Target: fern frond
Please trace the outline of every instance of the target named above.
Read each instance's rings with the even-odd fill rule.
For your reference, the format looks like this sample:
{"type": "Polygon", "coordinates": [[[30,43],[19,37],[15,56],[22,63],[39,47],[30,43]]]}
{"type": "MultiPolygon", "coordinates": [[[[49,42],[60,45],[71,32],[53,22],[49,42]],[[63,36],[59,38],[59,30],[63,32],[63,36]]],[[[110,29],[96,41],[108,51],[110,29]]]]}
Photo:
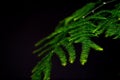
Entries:
{"type": "Polygon", "coordinates": [[[50,80],[51,67],[51,62],[49,60],[48,64],[47,62],[44,70],[44,76],[43,80],[50,80]]]}
{"type": "Polygon", "coordinates": [[[69,55],[69,62],[72,63],[75,61],[76,57],[76,53],[75,48],[72,42],[68,42],[70,41],[67,39],[65,39],[61,41],[62,46],[65,47],[65,48],[67,51],[69,55]]]}
{"type": "Polygon", "coordinates": [[[54,54],[56,54],[59,58],[61,62],[62,65],[65,66],[67,65],[67,56],[65,52],[67,52],[69,57],[69,62],[72,63],[75,61],[77,55],[76,54],[76,50],[74,46],[74,44],[82,44],[82,48],[80,56],[80,63],[84,66],[87,61],[91,48],[98,51],[103,51],[103,48],[101,47],[93,41],[92,40],[91,38],[96,37],[98,38],[100,34],[105,34],[105,37],[113,37],[113,39],[117,39],[120,38],[120,4],[115,5],[114,9],[109,10],[102,10],[95,12],[96,9],[100,8],[106,4],[107,4],[114,1],[115,0],[111,0],[113,1],[103,2],[103,4],[95,8],[97,2],[95,3],[89,3],[80,9],[76,11],[71,15],[60,21],[54,32],[49,35],[36,43],[35,46],[39,48],[32,53],[36,54],[37,52],[38,56],[43,56],[41,55],[45,54],[40,62],[36,65],[32,71],[33,75],[32,76],[32,80],[46,80],[50,80],[51,66],[52,64],[51,59],[54,54]],[[42,79],[41,74],[44,74],[44,78],[42,79]]]}
{"type": "Polygon", "coordinates": [[[106,20],[103,22],[98,24],[97,27],[91,32],[93,33],[97,36],[103,33],[104,32],[106,27],[105,28],[105,24],[109,21],[107,20],[106,20]]]}
{"type": "Polygon", "coordinates": [[[62,40],[60,39],[64,37],[64,32],[63,34],[59,34],[57,35],[50,41],[45,44],[43,44],[45,45],[39,48],[32,52],[35,53],[39,53],[38,56],[40,56],[47,52],[52,50],[53,49],[55,44],[58,43],[60,42],[58,41],[62,40]]]}
{"type": "Polygon", "coordinates": [[[86,15],[90,10],[94,8],[95,4],[96,3],[87,3],[89,4],[85,4],[87,5],[83,7],[75,12],[69,17],[65,18],[65,22],[64,20],[65,24],[65,25],[69,24],[70,21],[74,20],[75,21],[81,18],[82,18],[86,17],[83,15],[86,15]]]}
{"type": "Polygon", "coordinates": [[[65,53],[61,47],[58,46],[57,45],[53,51],[54,52],[57,54],[60,60],[62,65],[65,66],[67,65],[67,59],[65,53]]]}
{"type": "Polygon", "coordinates": [[[94,49],[98,51],[103,51],[103,48],[98,45],[97,44],[90,40],[87,41],[89,46],[94,49]]]}
{"type": "Polygon", "coordinates": [[[32,80],[49,80],[50,76],[51,66],[51,62],[50,64],[51,61],[52,53],[46,56],[39,62],[38,63],[33,69],[32,72],[34,74],[30,77],[32,77],[32,80]],[[44,73],[44,79],[42,79],[42,75],[41,77],[42,73],[44,73]]]}
{"type": "Polygon", "coordinates": [[[45,42],[45,41],[50,39],[55,36],[57,36],[55,35],[59,33],[60,32],[55,32],[53,33],[39,41],[35,44],[36,47],[40,45],[45,42]]]}
{"type": "Polygon", "coordinates": [[[80,57],[80,62],[83,66],[87,61],[90,50],[90,47],[87,43],[87,39],[86,41],[82,42],[82,49],[80,57]]]}

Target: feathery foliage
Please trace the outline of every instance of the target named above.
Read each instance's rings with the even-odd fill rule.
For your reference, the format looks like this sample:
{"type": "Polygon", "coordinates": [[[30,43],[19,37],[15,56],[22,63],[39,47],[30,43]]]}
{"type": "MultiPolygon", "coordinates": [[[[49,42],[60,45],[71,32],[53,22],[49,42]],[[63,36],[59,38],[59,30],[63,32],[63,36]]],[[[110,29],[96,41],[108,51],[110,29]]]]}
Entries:
{"type": "Polygon", "coordinates": [[[80,9],[73,13],[73,14],[66,18],[61,21],[60,22],[53,33],[41,40],[36,43],[35,46],[39,48],[32,53],[37,53],[40,57],[44,55],[44,56],[40,62],[36,65],[32,71],[33,75],[32,76],[32,80],[45,80],[50,80],[51,67],[52,63],[51,60],[53,55],[54,57],[55,53],[59,58],[61,62],[62,65],[65,66],[67,65],[67,58],[65,50],[66,50],[69,56],[69,62],[72,63],[75,61],[76,57],[76,51],[74,45],[75,44],[82,44],[82,49],[80,57],[80,62],[83,66],[87,61],[87,59],[89,55],[90,49],[93,48],[94,50],[103,51],[103,48],[101,47],[93,41],[90,39],[93,37],[98,37],[102,34],[104,33],[105,35],[105,37],[113,37],[113,39],[117,39],[120,38],[120,3],[116,4],[113,9],[104,10],[96,11],[98,9],[106,4],[107,4],[114,1],[114,0],[113,1],[103,2],[103,4],[95,8],[96,5],[98,5],[97,3],[93,3],[93,2],[87,4],[80,9]],[[43,79],[42,78],[41,74],[45,74],[44,75],[43,79]]]}

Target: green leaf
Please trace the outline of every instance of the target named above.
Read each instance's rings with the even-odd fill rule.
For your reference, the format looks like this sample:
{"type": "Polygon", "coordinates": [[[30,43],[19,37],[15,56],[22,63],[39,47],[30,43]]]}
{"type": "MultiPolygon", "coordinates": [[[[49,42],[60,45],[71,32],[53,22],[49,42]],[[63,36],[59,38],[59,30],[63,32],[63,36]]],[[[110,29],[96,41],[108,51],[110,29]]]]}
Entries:
{"type": "Polygon", "coordinates": [[[94,49],[99,51],[103,51],[103,48],[98,45],[92,41],[90,39],[88,42],[90,47],[94,49]]]}

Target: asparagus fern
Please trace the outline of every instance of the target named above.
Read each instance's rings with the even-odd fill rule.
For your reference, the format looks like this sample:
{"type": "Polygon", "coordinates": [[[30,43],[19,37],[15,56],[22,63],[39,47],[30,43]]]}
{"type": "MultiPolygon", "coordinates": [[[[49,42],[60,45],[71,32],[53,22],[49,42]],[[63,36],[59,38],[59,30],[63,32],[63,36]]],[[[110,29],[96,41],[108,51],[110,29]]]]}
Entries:
{"type": "Polygon", "coordinates": [[[108,3],[112,2],[114,1],[109,1],[107,2],[103,2],[103,4],[95,8],[96,5],[98,5],[97,3],[93,3],[93,2],[87,4],[80,9],[75,12],[70,16],[66,18],[59,22],[58,26],[56,27],[55,31],[48,36],[41,40],[36,43],[35,46],[39,48],[32,53],[37,53],[39,57],[43,56],[42,60],[38,62],[38,63],[34,68],[32,71],[33,75],[32,76],[32,80],[50,80],[51,67],[52,63],[51,60],[53,55],[54,57],[55,53],[59,58],[61,62],[61,65],[66,66],[67,64],[67,58],[66,53],[63,49],[63,48],[68,52],[69,58],[68,62],[72,63],[75,61],[76,57],[76,51],[74,45],[75,44],[82,44],[82,49],[80,57],[80,62],[83,66],[86,63],[89,55],[90,49],[92,48],[99,51],[103,51],[103,48],[101,47],[93,41],[92,42],[91,38],[96,37],[98,38],[101,34],[105,34],[105,37],[113,37],[113,39],[117,39],[120,38],[120,5],[119,3],[115,5],[114,9],[110,10],[106,10],[94,11],[108,3]],[[42,79],[41,73],[42,74],[44,74],[44,78],[42,79]],[[92,14],[93,13],[95,14],[92,14]]]}

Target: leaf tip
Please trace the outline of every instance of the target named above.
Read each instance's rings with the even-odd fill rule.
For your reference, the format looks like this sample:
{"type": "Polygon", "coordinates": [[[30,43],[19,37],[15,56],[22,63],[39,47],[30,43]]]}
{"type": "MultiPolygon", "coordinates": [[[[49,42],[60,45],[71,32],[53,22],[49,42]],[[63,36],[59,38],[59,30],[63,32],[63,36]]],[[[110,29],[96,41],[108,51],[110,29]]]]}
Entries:
{"type": "Polygon", "coordinates": [[[68,61],[72,64],[74,61],[72,60],[68,61]]]}
{"type": "Polygon", "coordinates": [[[68,64],[66,63],[62,63],[62,66],[66,66],[68,64]]]}
{"type": "Polygon", "coordinates": [[[120,18],[117,19],[120,20],[120,18]]]}
{"type": "Polygon", "coordinates": [[[103,48],[96,48],[98,49],[96,50],[103,51],[103,48]]]}
{"type": "Polygon", "coordinates": [[[82,65],[86,65],[84,64],[88,61],[86,60],[80,60],[81,64],[82,65]]]}

